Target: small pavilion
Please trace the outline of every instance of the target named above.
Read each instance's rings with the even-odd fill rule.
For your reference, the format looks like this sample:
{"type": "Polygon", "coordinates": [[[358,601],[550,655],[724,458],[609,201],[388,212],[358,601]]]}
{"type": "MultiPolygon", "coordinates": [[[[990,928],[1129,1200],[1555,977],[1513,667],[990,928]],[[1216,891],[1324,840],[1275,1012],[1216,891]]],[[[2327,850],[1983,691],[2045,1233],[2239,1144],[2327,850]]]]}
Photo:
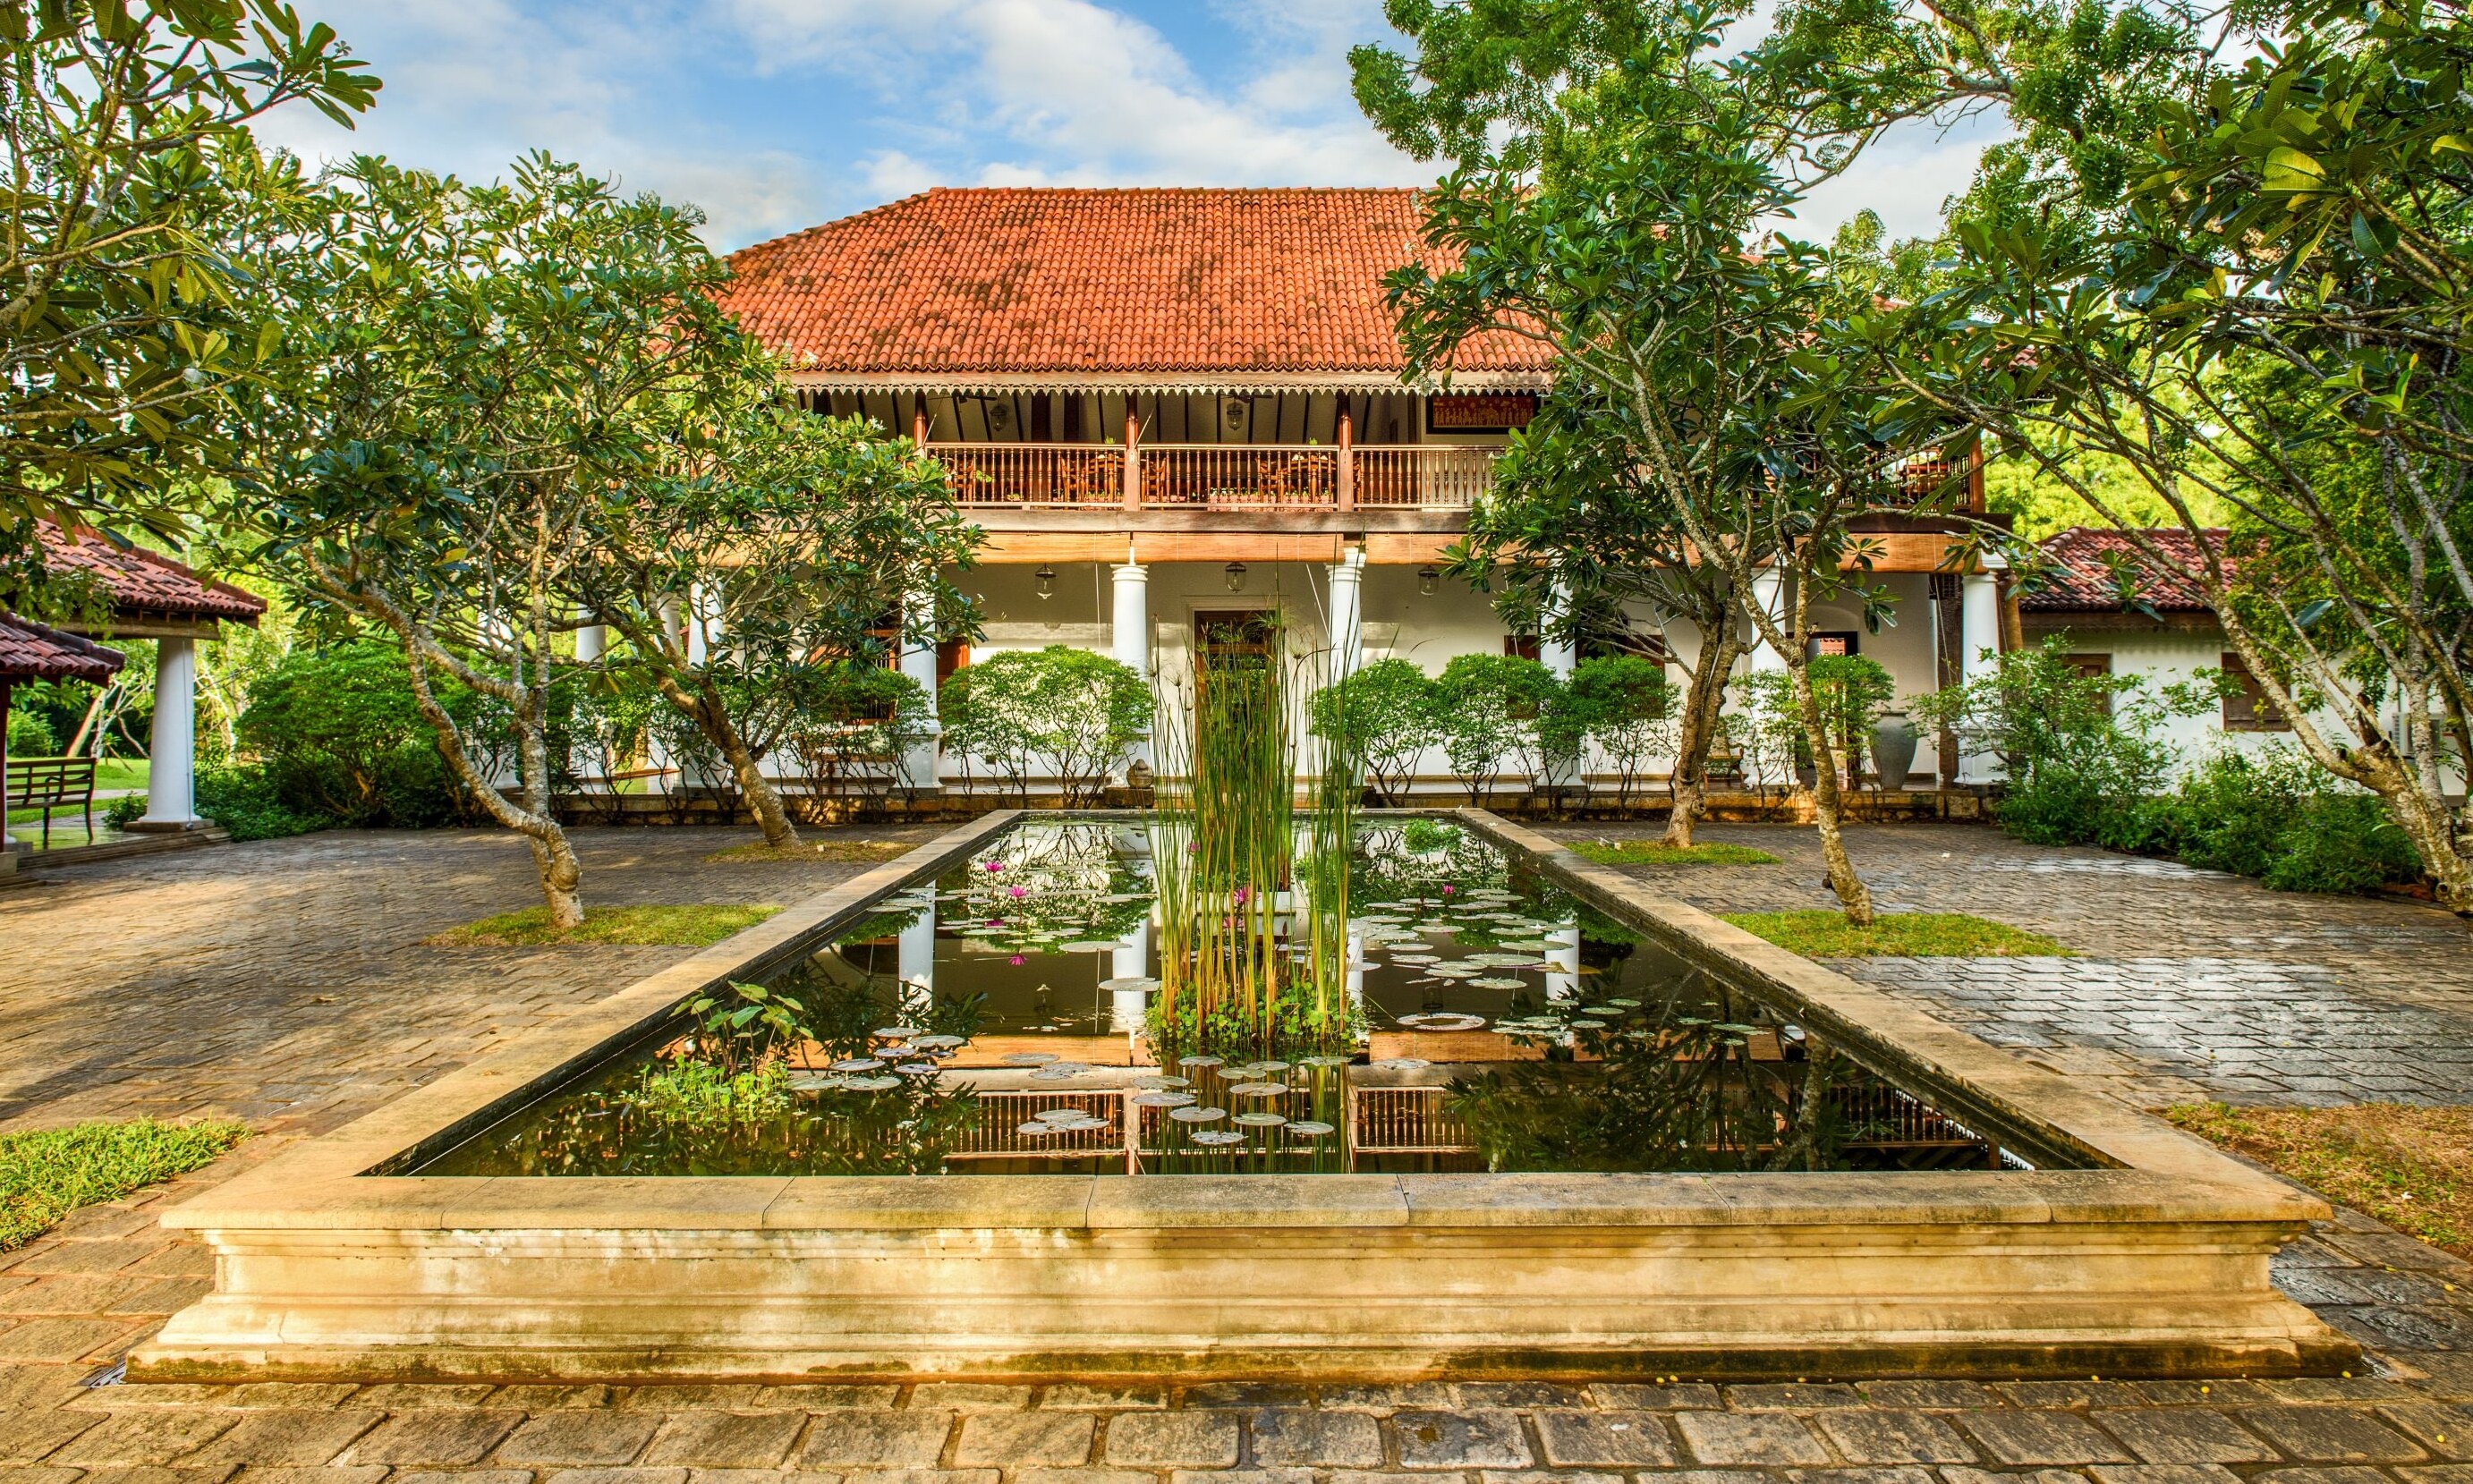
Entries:
{"type": "MultiPolygon", "coordinates": [[[[35,641],[82,658],[108,657],[108,665],[92,674],[65,670],[57,675],[29,671],[18,679],[74,678],[103,682],[121,668],[123,657],[89,640],[153,638],[158,645],[149,753],[151,761],[147,812],[128,827],[134,832],[170,832],[204,827],[194,806],[197,641],[218,637],[226,621],[254,628],[267,604],[241,588],[206,578],[160,553],[116,543],[95,531],[72,533],[44,520],[36,527],[46,565],[51,571],[86,577],[100,585],[108,603],[108,617],[91,625],[66,621],[45,627],[0,611],[0,633],[42,637],[17,641],[31,657],[35,641]]],[[[0,727],[5,725],[9,671],[0,667],[0,727]]]]}

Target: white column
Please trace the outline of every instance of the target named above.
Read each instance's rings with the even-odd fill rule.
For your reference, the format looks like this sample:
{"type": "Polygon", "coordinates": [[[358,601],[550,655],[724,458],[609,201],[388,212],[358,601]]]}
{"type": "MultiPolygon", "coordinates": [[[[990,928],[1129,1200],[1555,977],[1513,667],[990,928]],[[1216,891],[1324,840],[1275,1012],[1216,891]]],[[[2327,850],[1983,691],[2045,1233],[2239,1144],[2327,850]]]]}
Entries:
{"type": "Polygon", "coordinates": [[[1563,583],[1558,579],[1554,585],[1549,611],[1541,615],[1539,659],[1558,680],[1569,680],[1576,666],[1575,647],[1568,632],[1558,636],[1555,632],[1558,620],[1564,617],[1569,605],[1569,593],[1563,583]]]}
{"type": "Polygon", "coordinates": [[[193,639],[186,637],[165,637],[158,640],[150,749],[150,767],[147,812],[132,827],[142,831],[172,831],[197,827],[201,823],[194,811],[194,765],[196,657],[193,639]]]}
{"type": "MultiPolygon", "coordinates": [[[[1783,574],[1773,567],[1757,573],[1753,582],[1753,599],[1762,610],[1771,615],[1782,629],[1785,625],[1783,607],[1783,574]]],[[[1755,624],[1748,654],[1748,667],[1753,671],[1788,669],[1786,658],[1770,647],[1755,624]]]]}
{"type": "Polygon", "coordinates": [[[597,662],[607,655],[609,648],[609,632],[606,625],[590,624],[579,628],[575,634],[577,660],[586,663],[597,662]]]}
{"type": "Polygon", "coordinates": [[[1362,610],[1361,588],[1366,558],[1361,548],[1350,548],[1330,570],[1330,623],[1332,647],[1331,681],[1333,684],[1353,675],[1362,664],[1362,610]]]}
{"type": "Polygon", "coordinates": [[[711,645],[719,637],[720,622],[714,597],[708,586],[701,582],[690,585],[687,607],[685,640],[686,661],[691,666],[702,666],[708,658],[711,645]]]}
{"type": "MultiPolygon", "coordinates": [[[[1999,645],[1999,606],[1996,577],[1989,571],[1968,573],[1962,578],[1960,599],[1961,678],[1969,682],[1997,672],[1999,645]]],[[[1997,782],[2001,772],[1996,758],[1988,754],[1970,754],[1960,758],[1960,780],[1969,783],[1997,782]]]]}
{"type": "Polygon", "coordinates": [[[902,635],[897,662],[901,673],[919,686],[925,700],[924,734],[906,750],[900,764],[904,785],[915,790],[932,790],[939,787],[939,724],[937,718],[937,658],[932,593],[915,591],[905,597],[902,610],[902,635]]]}
{"type": "Polygon", "coordinates": [[[1542,955],[1548,967],[1545,978],[1549,1001],[1567,1002],[1579,997],[1580,976],[1579,929],[1574,922],[1548,936],[1547,941],[1552,945],[1542,955]]]}
{"type": "MultiPolygon", "coordinates": [[[[1134,554],[1129,546],[1127,562],[1112,568],[1112,658],[1137,672],[1146,684],[1152,681],[1152,623],[1147,595],[1147,567],[1131,560],[1134,554]]],[[[1150,761],[1151,752],[1148,737],[1138,739],[1130,749],[1129,763],[1150,761]]]]}
{"type": "Polygon", "coordinates": [[[911,924],[901,929],[898,937],[898,970],[902,982],[901,997],[903,1009],[923,1014],[932,1007],[934,985],[934,952],[937,919],[936,907],[931,902],[911,924]]]}
{"type": "Polygon", "coordinates": [[[1124,981],[1141,980],[1148,976],[1148,945],[1149,925],[1146,920],[1128,934],[1124,945],[1112,950],[1112,979],[1120,986],[1111,990],[1111,1029],[1137,1036],[1144,1026],[1148,991],[1140,987],[1124,985],[1124,981]]]}

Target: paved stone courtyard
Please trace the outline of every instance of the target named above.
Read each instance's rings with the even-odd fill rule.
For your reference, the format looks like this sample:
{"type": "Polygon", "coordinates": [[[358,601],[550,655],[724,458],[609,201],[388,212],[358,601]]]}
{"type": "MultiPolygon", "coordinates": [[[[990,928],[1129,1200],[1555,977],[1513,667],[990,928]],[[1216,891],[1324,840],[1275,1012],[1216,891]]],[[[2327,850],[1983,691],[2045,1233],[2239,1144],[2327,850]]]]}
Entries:
{"type": "MultiPolygon", "coordinates": [[[[0,1474],[44,1484],[732,1484],[831,1478],[965,1484],[1255,1484],[1534,1477],[1610,1484],[2473,1484],[2473,1268],[2351,1213],[2287,1250],[2278,1282],[2377,1352],[2354,1376],[2288,1380],[1703,1384],[1440,1384],[1388,1387],[564,1387],[85,1384],[209,1282],[205,1253],[158,1230],[152,1209],[378,1105],[571,1004],[598,996],[682,950],[635,948],[477,949],[423,945],[437,929],[527,900],[529,862],[504,835],[324,835],[98,866],[0,898],[0,1127],[125,1113],[232,1113],[269,1132],[205,1172],[74,1217],[61,1231],[0,1258],[0,1474]]],[[[1862,970],[2005,1042],[2146,1104],[2199,1091],[2245,1100],[2309,1100],[2383,1093],[2462,1100],[2473,1030],[2473,943],[2443,915],[2407,905],[2278,897],[2250,885],[2079,851],[2043,851],[1956,826],[1859,829],[1852,848],[1888,904],[1980,914],[2052,933],[2088,956],[2044,966],[1883,962],[1862,970]]],[[[859,867],[706,864],[724,831],[581,832],[588,893],[598,901],[785,901],[859,867]]],[[[1711,831],[1786,855],[1783,866],[1642,873],[1717,911],[1827,904],[1806,836],[1742,826],[1711,831]]]]}

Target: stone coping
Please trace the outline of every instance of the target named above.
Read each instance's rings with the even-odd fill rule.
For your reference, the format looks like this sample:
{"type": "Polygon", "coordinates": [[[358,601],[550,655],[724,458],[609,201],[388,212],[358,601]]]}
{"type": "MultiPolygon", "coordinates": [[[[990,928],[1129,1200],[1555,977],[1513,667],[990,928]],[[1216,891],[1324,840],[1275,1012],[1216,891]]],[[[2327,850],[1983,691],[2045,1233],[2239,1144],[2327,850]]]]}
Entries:
{"type": "Polygon", "coordinates": [[[1450,814],[1747,992],[1800,1017],[1823,1037],[1921,1090],[2108,1169],[1798,1173],[813,1177],[459,1177],[395,1174],[489,1125],[521,1103],[671,1026],[680,1004],[732,978],[760,977],[813,952],[887,893],[938,873],[1022,818],[1010,809],[984,816],[561,1018],[348,1126],[289,1152],[165,1213],[167,1227],[226,1231],[612,1230],[796,1231],[1597,1227],[1686,1229],[1991,1227],[2189,1223],[2297,1231],[2330,1208],[2169,1126],[2069,1083],[1834,971],[1772,945],[1480,809],[1450,814]]]}

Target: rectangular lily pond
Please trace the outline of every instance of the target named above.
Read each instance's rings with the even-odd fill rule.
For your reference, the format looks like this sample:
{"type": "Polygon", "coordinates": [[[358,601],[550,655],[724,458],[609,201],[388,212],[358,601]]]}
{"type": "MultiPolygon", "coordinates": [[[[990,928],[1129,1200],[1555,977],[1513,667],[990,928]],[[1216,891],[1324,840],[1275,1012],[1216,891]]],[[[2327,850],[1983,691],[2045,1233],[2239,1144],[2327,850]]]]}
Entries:
{"type": "Polygon", "coordinates": [[[1248,1378],[1347,1383],[1440,1377],[2279,1375],[2358,1366],[2360,1350],[2272,1286],[2269,1259],[2327,1207],[2167,1125],[1479,809],[1434,817],[1366,814],[1354,826],[1188,839],[1153,816],[988,816],[564,1015],[342,1129],[285,1150],[163,1215],[216,1253],[215,1288],[132,1354],[130,1376],[156,1379],[702,1381],[1248,1378]]]}
{"type": "MultiPolygon", "coordinates": [[[[1070,818],[1021,823],[933,878],[884,897],[866,921],[751,993],[724,993],[661,1034],[415,1167],[419,1175],[533,1176],[1366,1173],[1481,1171],[1991,1169],[2033,1167],[1993,1129],[1957,1121],[1794,1022],[1590,907],[1462,826],[1421,818],[1360,825],[1350,874],[1343,959],[1327,1035],[1264,1032],[1181,1046],[1154,1014],[1164,978],[1153,858],[1177,837],[1142,824],[1070,818]]],[[[1275,903],[1276,950],[1302,961],[1294,902],[1275,903]]]]}

